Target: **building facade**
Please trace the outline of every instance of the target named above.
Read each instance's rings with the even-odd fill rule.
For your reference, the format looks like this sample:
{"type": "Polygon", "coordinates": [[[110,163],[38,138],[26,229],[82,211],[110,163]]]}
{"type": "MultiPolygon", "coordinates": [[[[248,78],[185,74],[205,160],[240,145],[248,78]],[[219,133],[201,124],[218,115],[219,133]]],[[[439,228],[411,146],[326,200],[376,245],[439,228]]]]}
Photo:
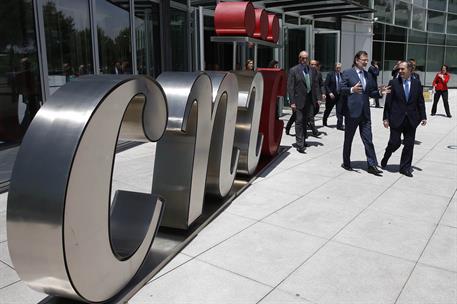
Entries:
{"type": "MultiPolygon", "coordinates": [[[[34,115],[56,90],[66,83],[86,74],[141,74],[155,77],[164,71],[186,71],[242,69],[247,60],[255,57],[256,67],[266,67],[272,59],[279,61],[280,67],[287,69],[296,64],[298,51],[307,49],[312,57],[320,61],[324,73],[333,69],[335,62],[342,62],[344,68],[351,67],[354,52],[364,49],[381,64],[382,76],[379,81],[388,82],[394,62],[399,59],[415,58],[424,84],[429,85],[442,63],[448,64],[452,74],[451,86],[457,87],[457,0],[404,1],[400,0],[365,0],[357,1],[341,0],[329,1],[325,0],[307,1],[278,0],[252,1],[256,7],[262,7],[280,17],[280,38],[277,46],[247,43],[220,43],[211,41],[214,34],[214,10],[218,1],[186,0],[3,0],[0,11],[0,158],[7,169],[0,168],[0,172],[10,172],[15,157],[5,160],[5,151],[18,146],[34,115]]],[[[9,178],[7,173],[0,177],[0,185],[9,178]]]]}
{"type": "Polygon", "coordinates": [[[457,87],[457,0],[411,0],[407,1],[399,0],[374,0],[375,17],[373,27],[373,58],[379,62],[382,69],[382,81],[386,82],[391,76],[391,71],[397,60],[403,58],[414,58],[417,62],[417,69],[424,85],[431,86],[435,75],[443,64],[448,65],[452,75],[449,85],[453,87],[457,87]]]}

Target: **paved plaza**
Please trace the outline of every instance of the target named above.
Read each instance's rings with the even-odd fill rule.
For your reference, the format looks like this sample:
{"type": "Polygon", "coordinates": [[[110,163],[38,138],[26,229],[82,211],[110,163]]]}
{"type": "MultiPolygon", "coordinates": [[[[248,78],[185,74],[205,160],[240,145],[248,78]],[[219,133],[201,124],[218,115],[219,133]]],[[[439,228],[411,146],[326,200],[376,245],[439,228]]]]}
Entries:
{"type": "MultiPolygon", "coordinates": [[[[457,150],[447,146],[457,146],[457,90],[452,90],[450,96],[452,119],[445,117],[441,100],[438,108],[438,115],[428,118],[427,127],[418,126],[413,164],[413,179],[397,173],[401,149],[392,156],[382,178],[366,173],[366,160],[360,136],[356,134],[352,151],[352,164],[356,171],[350,172],[341,169],[343,132],[336,130],[336,117],[329,118],[330,128],[322,127],[320,139],[309,137],[307,154],[299,154],[293,147],[278,158],[270,167],[217,218],[211,223],[151,281],[128,302],[132,304],[147,303],[167,304],[180,303],[230,303],[362,304],[457,304],[457,150]]],[[[113,188],[150,192],[155,144],[144,144],[117,154],[113,188]]],[[[8,254],[5,217],[7,192],[0,196],[0,303],[37,303],[46,296],[26,287],[16,274],[8,254]]],[[[372,108],[374,142],[379,162],[382,157],[390,132],[382,127],[382,109],[372,108]]],[[[282,146],[290,146],[294,141],[294,137],[283,135],[282,146]]],[[[431,102],[426,102],[427,114],[431,113],[431,102]]]]}

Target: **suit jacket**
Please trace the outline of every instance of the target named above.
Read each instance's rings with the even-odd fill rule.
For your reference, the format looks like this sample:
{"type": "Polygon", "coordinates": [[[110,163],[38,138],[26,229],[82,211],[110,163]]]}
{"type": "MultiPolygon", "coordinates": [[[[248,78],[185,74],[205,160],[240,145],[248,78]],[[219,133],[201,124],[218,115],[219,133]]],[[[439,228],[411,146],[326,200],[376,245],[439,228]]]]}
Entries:
{"type": "MultiPolygon", "coordinates": [[[[337,92],[336,79],[336,72],[334,71],[328,73],[325,82],[325,90],[327,94],[332,93],[335,95],[335,96],[340,94],[340,92],[337,92]]],[[[340,84],[339,89],[341,90],[342,77],[342,73],[340,73],[340,84]]]]}
{"type": "Polygon", "coordinates": [[[345,104],[344,111],[346,116],[353,118],[357,118],[364,117],[369,120],[371,119],[369,101],[369,97],[376,98],[382,98],[378,90],[377,83],[373,79],[370,73],[363,71],[364,76],[366,81],[366,86],[362,93],[351,93],[351,88],[359,82],[361,82],[357,72],[354,67],[350,69],[346,70],[342,73],[341,93],[344,97],[345,104]]]}
{"type": "Polygon", "coordinates": [[[287,87],[288,91],[289,101],[291,104],[295,104],[298,109],[304,109],[305,104],[312,103],[320,98],[321,93],[319,85],[319,78],[318,71],[314,68],[308,66],[312,96],[312,100],[308,100],[307,88],[306,87],[305,79],[300,63],[290,69],[289,72],[287,87]]]}
{"type": "Polygon", "coordinates": [[[404,91],[402,78],[400,77],[390,81],[389,84],[391,87],[391,93],[387,94],[384,110],[383,119],[389,121],[391,128],[400,128],[406,116],[412,127],[417,127],[422,120],[426,119],[426,113],[422,85],[419,79],[411,78],[410,91],[408,102],[406,102],[406,97],[404,91]]]}
{"type": "Polygon", "coordinates": [[[370,66],[368,70],[368,71],[372,76],[375,82],[377,82],[377,78],[379,74],[379,69],[373,66],[370,66]]]}

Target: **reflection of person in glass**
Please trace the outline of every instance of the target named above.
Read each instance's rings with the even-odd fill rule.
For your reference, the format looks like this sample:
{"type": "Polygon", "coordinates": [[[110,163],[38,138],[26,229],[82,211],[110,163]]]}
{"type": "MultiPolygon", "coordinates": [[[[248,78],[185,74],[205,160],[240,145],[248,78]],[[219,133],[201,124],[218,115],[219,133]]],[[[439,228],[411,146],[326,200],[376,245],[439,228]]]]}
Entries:
{"type": "Polygon", "coordinates": [[[25,113],[24,118],[21,125],[26,129],[32,120],[39,109],[40,105],[38,100],[38,96],[36,84],[35,77],[32,70],[32,65],[28,57],[23,57],[20,62],[21,63],[20,70],[15,76],[15,86],[17,90],[17,94],[22,94],[22,100],[26,105],[26,109],[25,113]]]}

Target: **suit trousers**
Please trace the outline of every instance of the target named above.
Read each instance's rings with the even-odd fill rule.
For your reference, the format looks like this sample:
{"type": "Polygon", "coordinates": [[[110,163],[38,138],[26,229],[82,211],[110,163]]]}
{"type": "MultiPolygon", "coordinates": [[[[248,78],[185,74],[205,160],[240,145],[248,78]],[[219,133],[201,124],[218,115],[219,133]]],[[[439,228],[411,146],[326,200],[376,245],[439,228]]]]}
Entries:
{"type": "Polygon", "coordinates": [[[442,97],[445,110],[447,116],[451,116],[449,107],[448,98],[448,90],[442,91],[437,90],[434,95],[434,100],[431,112],[433,116],[435,114],[436,114],[437,109],[437,105],[440,98],[441,95],[442,97]]]}
{"type": "Polygon", "coordinates": [[[401,158],[400,163],[400,171],[406,172],[410,170],[412,162],[415,138],[416,128],[410,124],[409,120],[405,116],[405,118],[402,124],[399,128],[390,128],[390,135],[389,139],[388,144],[385,151],[384,158],[389,159],[392,154],[401,146],[401,134],[403,134],[403,142],[404,146],[402,150],[401,158]]]}
{"type": "Polygon", "coordinates": [[[327,124],[327,120],[334,106],[336,105],[336,109],[337,125],[338,128],[342,128],[343,126],[342,102],[342,97],[341,99],[340,95],[335,95],[335,98],[332,100],[329,96],[326,101],[324,114],[323,117],[323,124],[325,125],[327,124]]]}
{"type": "Polygon", "coordinates": [[[345,131],[343,153],[343,164],[350,167],[350,159],[353,137],[358,127],[359,129],[360,135],[365,148],[365,152],[367,159],[368,166],[377,166],[378,164],[374,147],[372,140],[371,121],[363,116],[356,118],[352,118],[346,115],[345,124],[345,131]]]}
{"type": "Polygon", "coordinates": [[[301,110],[297,108],[295,112],[296,114],[295,128],[296,136],[296,142],[297,148],[305,148],[305,137],[307,133],[307,131],[308,121],[313,112],[313,103],[311,102],[307,102],[301,110]]]}

